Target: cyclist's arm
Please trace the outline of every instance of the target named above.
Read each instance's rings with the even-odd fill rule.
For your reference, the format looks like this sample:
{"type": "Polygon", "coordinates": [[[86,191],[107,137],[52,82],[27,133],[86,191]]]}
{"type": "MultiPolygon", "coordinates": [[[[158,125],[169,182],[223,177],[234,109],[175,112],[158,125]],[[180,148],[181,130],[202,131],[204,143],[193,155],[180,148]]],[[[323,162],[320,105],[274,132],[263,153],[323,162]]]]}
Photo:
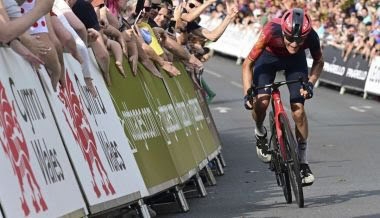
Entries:
{"type": "Polygon", "coordinates": [[[316,83],[320,76],[322,72],[324,64],[324,61],[320,44],[320,41],[318,36],[314,30],[312,30],[312,31],[310,34],[311,40],[312,42],[311,43],[310,52],[313,59],[312,67],[311,68],[309,77],[309,81],[314,84],[316,83]]]}
{"type": "Polygon", "coordinates": [[[242,67],[242,72],[243,90],[243,95],[244,97],[247,93],[247,90],[251,87],[251,83],[253,79],[252,70],[252,69],[254,65],[254,61],[247,57],[244,61],[242,67]]]}
{"type": "Polygon", "coordinates": [[[310,72],[309,81],[313,83],[313,86],[316,83],[320,76],[322,72],[324,64],[324,60],[322,55],[319,59],[313,59],[313,61],[312,66],[310,72]]]}
{"type": "Polygon", "coordinates": [[[254,72],[252,70],[253,67],[255,62],[265,48],[266,44],[266,39],[267,37],[262,33],[261,32],[258,38],[258,40],[253,47],[250,52],[248,56],[244,61],[242,67],[242,71],[243,91],[243,95],[246,95],[248,90],[251,86],[252,81],[254,72]]]}

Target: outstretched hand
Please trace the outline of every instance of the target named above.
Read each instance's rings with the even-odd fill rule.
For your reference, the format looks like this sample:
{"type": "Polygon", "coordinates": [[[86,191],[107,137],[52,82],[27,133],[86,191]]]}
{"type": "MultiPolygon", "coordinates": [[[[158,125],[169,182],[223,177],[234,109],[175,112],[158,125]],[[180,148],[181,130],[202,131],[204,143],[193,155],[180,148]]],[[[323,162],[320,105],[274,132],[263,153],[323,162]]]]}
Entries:
{"type": "Polygon", "coordinates": [[[226,2],[226,4],[227,16],[231,18],[235,18],[239,11],[236,5],[236,4],[226,2]]]}

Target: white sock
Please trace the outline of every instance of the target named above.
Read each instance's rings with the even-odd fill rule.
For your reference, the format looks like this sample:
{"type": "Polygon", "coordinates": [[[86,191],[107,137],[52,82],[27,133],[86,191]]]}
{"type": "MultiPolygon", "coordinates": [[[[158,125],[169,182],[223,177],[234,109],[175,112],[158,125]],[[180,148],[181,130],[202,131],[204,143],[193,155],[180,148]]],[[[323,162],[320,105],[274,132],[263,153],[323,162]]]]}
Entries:
{"type": "Polygon", "coordinates": [[[261,125],[261,126],[256,125],[255,132],[256,135],[260,136],[264,136],[266,134],[266,130],[265,130],[264,126],[261,125]]]}
{"type": "Polygon", "coordinates": [[[308,164],[307,157],[307,142],[299,142],[298,145],[299,159],[300,163],[308,164]]]}

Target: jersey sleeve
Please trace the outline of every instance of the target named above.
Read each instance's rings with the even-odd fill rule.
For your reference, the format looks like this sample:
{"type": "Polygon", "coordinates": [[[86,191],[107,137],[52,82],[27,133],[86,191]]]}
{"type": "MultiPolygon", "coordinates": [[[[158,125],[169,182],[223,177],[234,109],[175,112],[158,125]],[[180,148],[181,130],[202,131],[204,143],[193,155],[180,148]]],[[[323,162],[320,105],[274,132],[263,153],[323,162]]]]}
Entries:
{"type": "Polygon", "coordinates": [[[257,61],[256,60],[260,55],[262,53],[266,46],[270,36],[271,36],[271,29],[272,29],[269,24],[265,25],[259,36],[257,41],[252,48],[248,56],[249,59],[253,61],[257,61]]]}
{"type": "Polygon", "coordinates": [[[320,60],[322,57],[322,53],[320,44],[320,40],[318,35],[313,28],[310,33],[308,38],[308,42],[310,53],[314,61],[315,60],[320,60]]]}

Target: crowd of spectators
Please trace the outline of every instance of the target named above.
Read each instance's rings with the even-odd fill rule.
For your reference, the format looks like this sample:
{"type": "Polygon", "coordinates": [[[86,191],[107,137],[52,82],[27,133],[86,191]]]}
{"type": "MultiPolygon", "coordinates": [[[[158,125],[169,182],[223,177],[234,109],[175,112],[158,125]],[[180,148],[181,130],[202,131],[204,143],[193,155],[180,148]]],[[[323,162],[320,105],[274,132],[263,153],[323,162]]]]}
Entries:
{"type": "Polygon", "coordinates": [[[93,0],[0,0],[0,27],[9,31],[0,31],[0,41],[4,46],[8,46],[31,63],[36,69],[44,64],[50,76],[52,86],[55,91],[60,84],[65,85],[65,70],[63,52],[69,52],[81,65],[86,86],[91,93],[96,97],[96,91],[92,82],[92,78],[89,66],[90,61],[89,48],[92,50],[107,85],[113,85],[109,74],[111,54],[116,58],[114,63],[121,74],[126,77],[123,60],[128,60],[133,73],[137,74],[137,62],[143,64],[147,70],[156,76],[162,78],[161,69],[173,77],[179,75],[180,71],[173,65],[173,61],[179,60],[184,63],[188,72],[198,86],[206,91],[209,101],[215,96],[200,75],[203,71],[203,62],[209,58],[208,51],[204,46],[206,41],[216,41],[222,34],[237,14],[238,10],[233,3],[227,5],[223,19],[219,25],[212,29],[205,29],[197,24],[198,17],[216,0],[189,0],[185,2],[178,0],[93,0]]]}
{"type": "MultiPolygon", "coordinates": [[[[286,0],[282,1],[278,0],[236,0],[239,10],[238,15],[234,20],[234,24],[242,29],[246,29],[257,32],[264,24],[273,18],[280,17],[288,8],[295,7],[305,8],[312,20],[312,26],[319,36],[323,46],[328,45],[334,46],[342,50],[342,57],[345,62],[350,57],[360,55],[370,64],[373,59],[376,55],[380,55],[380,0],[374,0],[286,0]]],[[[207,24],[214,23],[218,23],[217,20],[225,16],[224,4],[222,0],[218,0],[207,12],[207,24]]]]}

